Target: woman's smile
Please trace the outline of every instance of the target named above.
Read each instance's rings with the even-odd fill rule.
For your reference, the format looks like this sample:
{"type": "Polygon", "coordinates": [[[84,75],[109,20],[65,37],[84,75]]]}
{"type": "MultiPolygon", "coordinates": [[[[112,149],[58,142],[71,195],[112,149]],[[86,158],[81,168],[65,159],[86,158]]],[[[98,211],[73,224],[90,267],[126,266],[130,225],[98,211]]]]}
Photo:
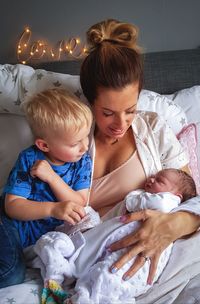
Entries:
{"type": "Polygon", "coordinates": [[[126,129],[121,129],[109,127],[110,130],[113,135],[119,136],[123,135],[126,131],[126,129]]]}

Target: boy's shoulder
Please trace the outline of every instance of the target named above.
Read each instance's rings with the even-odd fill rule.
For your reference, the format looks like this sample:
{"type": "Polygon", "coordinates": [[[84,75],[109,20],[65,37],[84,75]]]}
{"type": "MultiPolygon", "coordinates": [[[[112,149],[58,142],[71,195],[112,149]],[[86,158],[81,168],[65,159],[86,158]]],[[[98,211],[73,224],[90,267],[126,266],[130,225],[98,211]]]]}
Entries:
{"type": "Polygon", "coordinates": [[[86,163],[90,163],[91,165],[92,161],[91,157],[89,153],[90,152],[86,152],[78,162],[82,165],[82,164],[86,163]]]}
{"type": "Polygon", "coordinates": [[[84,153],[84,154],[81,159],[87,160],[91,160],[91,157],[89,152],[88,152],[84,153]]]}
{"type": "Polygon", "coordinates": [[[92,165],[92,160],[90,155],[87,151],[82,157],[80,160],[75,163],[74,164],[76,169],[79,170],[84,170],[91,171],[92,165]]]}
{"type": "Polygon", "coordinates": [[[19,153],[19,158],[34,159],[43,159],[44,155],[42,152],[42,151],[39,150],[36,145],[33,145],[26,148],[19,153]]]}

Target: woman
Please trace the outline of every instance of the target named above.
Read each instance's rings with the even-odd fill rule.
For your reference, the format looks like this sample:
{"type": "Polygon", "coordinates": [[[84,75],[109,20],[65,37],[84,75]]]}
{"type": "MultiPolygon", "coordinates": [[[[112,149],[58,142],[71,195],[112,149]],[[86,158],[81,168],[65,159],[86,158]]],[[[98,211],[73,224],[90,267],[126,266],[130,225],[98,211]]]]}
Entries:
{"type": "MultiPolygon", "coordinates": [[[[143,68],[140,50],[137,44],[137,28],[131,24],[121,23],[115,20],[107,20],[92,26],[87,33],[88,42],[90,47],[89,53],[83,62],[80,74],[81,86],[85,95],[92,107],[96,125],[94,135],[94,141],[92,147],[94,155],[94,165],[93,180],[89,204],[103,216],[117,204],[131,190],[143,187],[146,177],[164,168],[173,167],[188,171],[186,156],[172,131],[155,113],[143,112],[136,112],[138,97],[143,85],[143,68]]],[[[148,284],[152,282],[160,255],[169,244],[177,239],[196,231],[200,224],[200,217],[188,212],[177,212],[173,214],[163,214],[157,211],[147,210],[134,213],[122,219],[126,222],[142,220],[144,224],[137,232],[126,237],[111,246],[111,250],[129,247],[126,253],[112,266],[111,271],[115,272],[134,256],[137,255],[135,263],[124,275],[124,280],[130,277],[144,264],[146,259],[150,257],[151,263],[148,284]]],[[[200,214],[200,210],[196,213],[200,214]]]]}

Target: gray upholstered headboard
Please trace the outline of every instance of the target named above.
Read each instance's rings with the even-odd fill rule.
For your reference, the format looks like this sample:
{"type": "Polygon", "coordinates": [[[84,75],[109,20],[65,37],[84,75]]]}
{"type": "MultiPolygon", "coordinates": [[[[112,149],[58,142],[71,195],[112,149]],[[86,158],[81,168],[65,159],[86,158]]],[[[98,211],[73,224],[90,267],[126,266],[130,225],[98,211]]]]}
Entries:
{"type": "MultiPolygon", "coordinates": [[[[181,89],[187,88],[196,85],[200,85],[200,48],[196,49],[175,51],[171,51],[148,53],[144,54],[144,63],[145,77],[144,88],[160,93],[167,94],[173,93],[181,89]]],[[[39,68],[60,73],[72,74],[73,75],[78,75],[80,70],[81,61],[77,60],[78,61],[62,61],[42,63],[32,66],[35,68],[39,68]]]]}

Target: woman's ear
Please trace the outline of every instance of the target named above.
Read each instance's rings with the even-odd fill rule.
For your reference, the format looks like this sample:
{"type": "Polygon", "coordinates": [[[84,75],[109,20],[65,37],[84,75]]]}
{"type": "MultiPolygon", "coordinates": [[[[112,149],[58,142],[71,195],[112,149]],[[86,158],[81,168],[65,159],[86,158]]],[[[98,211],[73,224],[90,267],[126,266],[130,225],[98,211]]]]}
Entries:
{"type": "Polygon", "coordinates": [[[49,148],[48,144],[45,140],[38,138],[35,140],[35,144],[38,148],[40,150],[44,152],[49,152],[49,148]]]}

